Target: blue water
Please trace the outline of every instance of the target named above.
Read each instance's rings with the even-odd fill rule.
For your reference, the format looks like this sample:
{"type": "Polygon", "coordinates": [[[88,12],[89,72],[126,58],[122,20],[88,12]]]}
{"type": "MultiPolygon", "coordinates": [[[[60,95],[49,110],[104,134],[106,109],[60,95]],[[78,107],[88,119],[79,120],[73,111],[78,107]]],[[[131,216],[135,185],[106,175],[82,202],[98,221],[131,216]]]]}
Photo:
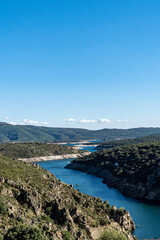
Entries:
{"type": "MultiPolygon", "coordinates": [[[[56,177],[62,181],[69,184],[73,184],[73,188],[78,188],[82,192],[88,194],[92,196],[99,197],[105,200],[109,201],[110,205],[114,205],[118,208],[123,207],[129,211],[137,227],[134,233],[139,239],[155,238],[153,239],[160,238],[160,207],[152,205],[139,201],[135,199],[126,197],[117,190],[112,188],[107,187],[106,185],[102,183],[102,179],[96,177],[96,176],[88,174],[74,170],[64,168],[68,163],[70,161],[74,159],[66,159],[64,160],[50,161],[40,162],[39,165],[44,168],[55,174],[56,177]],[[78,187],[75,185],[78,184],[78,187]]],[[[89,147],[90,150],[94,150],[92,149],[89,147]]],[[[87,148],[84,149],[87,150],[87,148]]]]}

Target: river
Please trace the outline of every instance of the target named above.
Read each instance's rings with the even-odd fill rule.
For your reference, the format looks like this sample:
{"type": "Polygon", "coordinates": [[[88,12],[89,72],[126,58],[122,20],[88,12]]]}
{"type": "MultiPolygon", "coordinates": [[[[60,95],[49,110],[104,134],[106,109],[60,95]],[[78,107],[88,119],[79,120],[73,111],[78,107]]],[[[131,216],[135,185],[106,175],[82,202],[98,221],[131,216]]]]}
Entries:
{"type": "MultiPolygon", "coordinates": [[[[99,178],[93,175],[88,174],[71,169],[67,169],[63,168],[68,164],[68,162],[74,159],[64,159],[62,160],[52,161],[38,162],[39,165],[45,169],[46,169],[53,173],[59,179],[64,182],[69,184],[73,184],[73,187],[77,189],[86,194],[93,196],[98,197],[109,202],[111,206],[114,205],[118,208],[123,207],[129,211],[136,225],[136,229],[134,235],[139,239],[147,239],[151,238],[158,239],[160,236],[160,206],[151,205],[135,199],[127,197],[121,194],[118,190],[111,188],[107,187],[106,185],[102,183],[102,179],[99,178]],[[78,184],[78,187],[75,185],[78,184]]],[[[84,147],[85,150],[94,151],[94,147],[84,147]]]]}

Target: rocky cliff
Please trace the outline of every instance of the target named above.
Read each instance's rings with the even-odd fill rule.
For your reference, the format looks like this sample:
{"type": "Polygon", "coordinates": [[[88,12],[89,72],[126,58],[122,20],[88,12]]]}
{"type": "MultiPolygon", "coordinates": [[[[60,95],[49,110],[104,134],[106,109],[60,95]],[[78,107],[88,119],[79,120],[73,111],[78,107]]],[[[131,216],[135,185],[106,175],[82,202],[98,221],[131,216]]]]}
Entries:
{"type": "Polygon", "coordinates": [[[43,169],[37,164],[33,164],[25,163],[4,157],[0,157],[0,233],[1,239],[7,240],[12,239],[36,239],[40,240],[67,239],[98,239],[101,233],[109,229],[112,230],[120,231],[126,239],[135,239],[130,233],[131,230],[136,229],[134,223],[128,212],[122,209],[116,209],[115,207],[111,207],[107,201],[103,203],[101,199],[93,197],[83,194],[77,190],[73,189],[72,186],[66,184],[57,179],[53,174],[43,169]],[[29,233],[32,237],[27,238],[29,233]]]}

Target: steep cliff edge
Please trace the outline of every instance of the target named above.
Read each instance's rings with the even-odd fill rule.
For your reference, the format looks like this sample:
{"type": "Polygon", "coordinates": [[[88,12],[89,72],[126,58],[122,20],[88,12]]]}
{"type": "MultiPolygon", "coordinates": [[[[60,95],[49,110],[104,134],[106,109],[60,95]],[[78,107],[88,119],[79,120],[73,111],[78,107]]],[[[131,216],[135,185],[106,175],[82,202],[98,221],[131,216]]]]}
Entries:
{"type": "Polygon", "coordinates": [[[43,169],[37,164],[33,164],[25,163],[4,157],[0,157],[0,233],[1,239],[7,240],[10,239],[20,239],[16,236],[19,234],[23,240],[27,239],[27,233],[39,237],[29,238],[30,239],[48,240],[65,239],[97,239],[102,232],[108,230],[113,230],[120,231],[126,239],[135,239],[130,233],[131,230],[136,229],[134,223],[128,212],[122,209],[116,209],[115,207],[111,207],[107,201],[103,203],[101,199],[93,197],[83,194],[57,179],[53,174],[43,169]]]}

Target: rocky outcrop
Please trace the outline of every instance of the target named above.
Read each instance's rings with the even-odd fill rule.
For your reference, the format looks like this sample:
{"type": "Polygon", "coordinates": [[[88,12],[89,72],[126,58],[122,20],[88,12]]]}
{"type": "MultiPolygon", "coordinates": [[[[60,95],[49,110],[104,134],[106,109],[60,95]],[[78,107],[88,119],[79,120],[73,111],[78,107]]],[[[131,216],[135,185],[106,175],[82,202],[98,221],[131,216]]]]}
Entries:
{"type": "Polygon", "coordinates": [[[60,240],[64,239],[63,235],[67,232],[70,239],[97,239],[101,232],[111,228],[122,231],[130,240],[136,239],[130,233],[131,230],[135,229],[135,225],[128,212],[110,206],[107,201],[104,202],[100,199],[83,194],[77,190],[73,189],[73,187],[60,181],[51,173],[43,169],[37,164],[24,163],[19,161],[0,158],[0,235],[5,236],[10,228],[19,225],[20,223],[26,226],[34,226],[41,229],[44,236],[48,236],[53,238],[56,240],[60,239],[60,240]],[[4,221],[6,225],[2,227],[4,221]]]}

